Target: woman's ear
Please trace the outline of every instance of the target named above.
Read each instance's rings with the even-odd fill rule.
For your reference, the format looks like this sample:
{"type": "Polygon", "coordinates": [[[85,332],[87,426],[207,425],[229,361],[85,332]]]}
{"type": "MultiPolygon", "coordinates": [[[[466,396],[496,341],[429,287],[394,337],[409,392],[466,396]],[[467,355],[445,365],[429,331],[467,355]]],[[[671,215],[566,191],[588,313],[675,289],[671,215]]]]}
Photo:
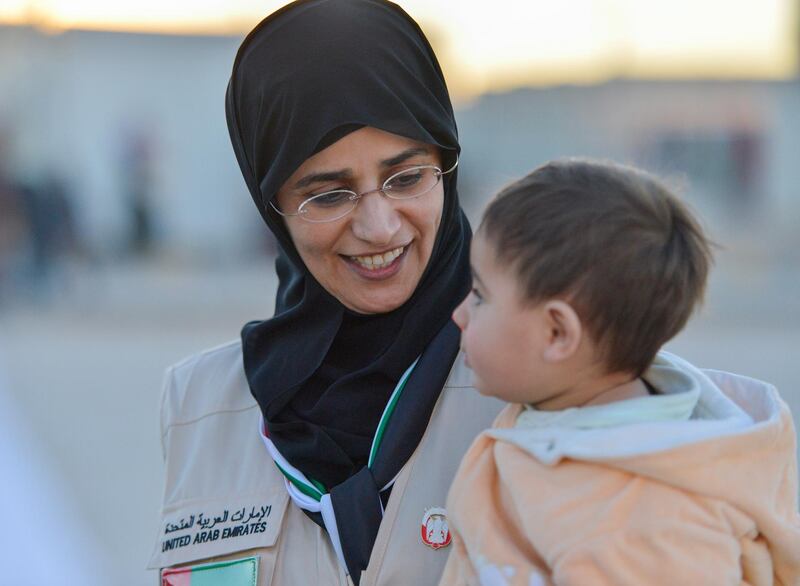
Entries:
{"type": "Polygon", "coordinates": [[[582,335],[582,327],[580,319],[575,311],[568,303],[558,300],[546,301],[543,307],[543,314],[546,326],[548,330],[543,356],[546,362],[560,362],[573,356],[580,346],[582,335]]]}

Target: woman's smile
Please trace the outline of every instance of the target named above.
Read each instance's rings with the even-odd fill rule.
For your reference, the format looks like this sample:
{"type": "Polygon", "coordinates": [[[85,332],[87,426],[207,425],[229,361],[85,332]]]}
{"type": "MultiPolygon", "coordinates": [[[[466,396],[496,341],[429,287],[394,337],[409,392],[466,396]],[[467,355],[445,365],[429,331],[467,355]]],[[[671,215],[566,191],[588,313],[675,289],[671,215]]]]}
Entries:
{"type": "Polygon", "coordinates": [[[411,244],[409,244],[397,247],[381,253],[365,254],[349,256],[341,255],[350,268],[359,275],[367,279],[376,280],[388,279],[399,272],[406,254],[411,244]]]}

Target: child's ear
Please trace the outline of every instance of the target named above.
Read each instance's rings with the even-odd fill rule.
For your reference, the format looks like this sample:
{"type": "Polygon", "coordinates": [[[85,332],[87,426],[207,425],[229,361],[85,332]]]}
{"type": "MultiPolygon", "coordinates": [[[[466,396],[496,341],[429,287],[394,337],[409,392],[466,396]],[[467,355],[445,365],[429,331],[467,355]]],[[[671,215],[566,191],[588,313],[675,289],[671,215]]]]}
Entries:
{"type": "Polygon", "coordinates": [[[582,327],[581,322],[576,312],[568,303],[558,300],[551,300],[544,303],[544,317],[548,331],[543,358],[548,362],[558,362],[569,358],[574,355],[580,345],[582,334],[582,327]]]}

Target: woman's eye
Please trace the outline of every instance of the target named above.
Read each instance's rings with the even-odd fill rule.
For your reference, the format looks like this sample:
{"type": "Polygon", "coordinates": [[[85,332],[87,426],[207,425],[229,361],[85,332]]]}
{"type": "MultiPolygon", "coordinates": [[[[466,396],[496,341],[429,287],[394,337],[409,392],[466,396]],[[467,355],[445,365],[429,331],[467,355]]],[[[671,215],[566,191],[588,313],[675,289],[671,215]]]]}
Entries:
{"type": "Polygon", "coordinates": [[[405,173],[403,173],[392,178],[387,185],[391,190],[402,190],[411,188],[419,184],[422,180],[424,175],[424,171],[420,169],[421,170],[411,170],[405,173]]]}
{"type": "Polygon", "coordinates": [[[321,207],[330,207],[346,203],[350,200],[352,194],[347,191],[333,191],[311,196],[306,200],[306,205],[311,205],[321,207]]]}
{"type": "Polygon", "coordinates": [[[473,305],[480,305],[484,300],[481,294],[480,293],[477,289],[473,287],[470,292],[472,296],[473,300],[473,305]]]}

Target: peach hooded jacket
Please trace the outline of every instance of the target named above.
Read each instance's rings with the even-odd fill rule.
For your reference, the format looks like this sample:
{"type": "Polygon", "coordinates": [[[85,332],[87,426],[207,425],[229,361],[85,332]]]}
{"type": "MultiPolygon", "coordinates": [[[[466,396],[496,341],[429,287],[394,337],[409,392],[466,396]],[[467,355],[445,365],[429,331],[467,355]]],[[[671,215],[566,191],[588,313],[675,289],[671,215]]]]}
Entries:
{"type": "Polygon", "coordinates": [[[447,506],[454,543],[440,586],[462,584],[489,586],[578,585],[800,585],[800,524],[795,439],[791,414],[774,387],[756,380],[722,372],[697,369],[678,357],[662,352],[644,377],[662,393],[699,389],[699,398],[690,420],[632,424],[606,428],[580,429],[553,426],[542,428],[514,427],[522,406],[510,404],[497,418],[494,428],[480,434],[464,457],[448,497],[447,506]]]}

